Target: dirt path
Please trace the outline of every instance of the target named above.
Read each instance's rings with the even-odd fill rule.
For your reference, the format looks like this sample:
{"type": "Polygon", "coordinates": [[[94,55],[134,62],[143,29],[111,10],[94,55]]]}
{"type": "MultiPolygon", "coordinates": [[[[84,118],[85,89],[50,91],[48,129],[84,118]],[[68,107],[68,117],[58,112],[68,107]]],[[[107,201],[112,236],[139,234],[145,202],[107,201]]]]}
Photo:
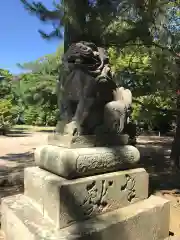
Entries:
{"type": "Polygon", "coordinates": [[[9,154],[21,154],[21,153],[33,151],[33,149],[40,145],[42,145],[46,143],[48,133],[40,133],[34,132],[30,133],[26,132],[28,133],[18,134],[13,134],[7,137],[5,136],[0,136],[0,160],[4,159],[4,156],[9,154]]]}
{"type": "MultiPolygon", "coordinates": [[[[145,136],[138,138],[138,147],[141,152],[141,156],[140,167],[144,167],[150,175],[150,187],[149,192],[155,194],[160,195],[170,200],[171,200],[171,218],[170,231],[176,235],[180,235],[180,191],[174,189],[180,189],[180,172],[176,172],[172,170],[169,159],[169,155],[172,138],[170,137],[159,137],[145,136]]],[[[0,198],[10,195],[18,193],[23,191],[23,171],[24,167],[31,166],[34,164],[33,157],[33,152],[36,147],[47,143],[47,137],[48,133],[42,132],[35,132],[29,133],[25,132],[20,134],[14,134],[11,136],[6,137],[0,136],[0,198]]]]}
{"type": "Polygon", "coordinates": [[[21,134],[14,134],[8,137],[0,136],[0,198],[23,190],[23,171],[24,167],[32,166],[34,164],[33,157],[33,152],[36,147],[47,143],[47,133],[25,133],[21,134]]]}
{"type": "Polygon", "coordinates": [[[13,168],[22,165],[20,164],[25,164],[29,161],[29,157],[33,154],[34,149],[38,146],[45,144],[46,144],[47,140],[47,133],[38,133],[34,132],[36,133],[32,133],[14,134],[12,135],[7,137],[3,136],[0,136],[0,166],[1,170],[7,167],[9,168],[13,168]]]}

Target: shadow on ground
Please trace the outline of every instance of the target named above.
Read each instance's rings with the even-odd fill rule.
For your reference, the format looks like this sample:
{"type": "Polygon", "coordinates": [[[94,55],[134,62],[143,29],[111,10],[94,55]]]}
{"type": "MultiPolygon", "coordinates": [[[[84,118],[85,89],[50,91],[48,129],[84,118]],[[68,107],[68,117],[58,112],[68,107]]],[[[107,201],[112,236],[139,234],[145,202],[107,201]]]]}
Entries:
{"type": "Polygon", "coordinates": [[[27,137],[31,135],[31,132],[29,132],[26,130],[22,128],[17,128],[17,129],[9,131],[4,137],[27,137]]]}
{"type": "Polygon", "coordinates": [[[22,163],[26,164],[28,161],[32,161],[33,155],[34,155],[33,152],[29,151],[28,152],[20,153],[10,153],[3,156],[0,156],[0,159],[5,160],[12,161],[16,161],[18,163],[22,163]]]}
{"type": "MultiPolygon", "coordinates": [[[[7,195],[13,195],[13,192],[9,192],[8,188],[12,188],[13,190],[13,186],[16,189],[20,187],[20,190],[23,190],[24,172],[24,168],[35,165],[34,164],[34,154],[31,152],[24,152],[26,153],[22,153],[14,154],[15,153],[4,155],[6,156],[0,156],[0,158],[3,162],[4,160],[3,164],[0,165],[0,196],[5,195],[3,194],[10,193],[7,195]]],[[[18,190],[14,191],[17,192],[17,191],[18,190]]]]}
{"type": "Polygon", "coordinates": [[[177,171],[177,169],[173,168],[172,165],[170,158],[170,152],[172,140],[172,138],[164,138],[148,137],[149,142],[147,144],[141,142],[141,143],[137,145],[141,153],[141,159],[138,167],[142,167],[146,169],[150,176],[149,191],[150,194],[154,193],[157,191],[169,190],[180,189],[180,171],[177,171]]]}
{"type": "Polygon", "coordinates": [[[168,190],[180,189],[180,172],[171,167],[170,161],[170,157],[168,156],[164,156],[161,154],[155,154],[150,157],[147,157],[141,158],[141,162],[140,162],[139,166],[145,168],[147,172],[148,172],[150,176],[149,183],[149,193],[151,194],[157,192],[155,191],[168,190]]]}
{"type": "Polygon", "coordinates": [[[54,133],[55,131],[56,130],[45,129],[43,130],[39,130],[35,132],[48,133],[54,133]]]}

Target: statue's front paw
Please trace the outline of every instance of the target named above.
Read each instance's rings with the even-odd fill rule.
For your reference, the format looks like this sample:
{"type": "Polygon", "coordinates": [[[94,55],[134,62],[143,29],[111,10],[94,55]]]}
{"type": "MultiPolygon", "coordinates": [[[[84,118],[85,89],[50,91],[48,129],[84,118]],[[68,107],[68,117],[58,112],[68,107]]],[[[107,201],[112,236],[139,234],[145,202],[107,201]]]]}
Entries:
{"type": "Polygon", "coordinates": [[[66,125],[64,129],[64,134],[73,135],[71,136],[77,135],[78,131],[78,127],[76,122],[74,121],[71,122],[67,124],[66,125]]]}

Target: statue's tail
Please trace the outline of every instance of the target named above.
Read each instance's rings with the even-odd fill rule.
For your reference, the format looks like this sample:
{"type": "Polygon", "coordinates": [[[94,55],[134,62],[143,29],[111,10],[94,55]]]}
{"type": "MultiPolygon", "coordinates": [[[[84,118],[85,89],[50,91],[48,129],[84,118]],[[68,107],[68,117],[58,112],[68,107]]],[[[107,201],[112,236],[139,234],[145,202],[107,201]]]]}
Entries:
{"type": "Polygon", "coordinates": [[[114,91],[114,100],[117,101],[122,101],[124,102],[127,109],[131,107],[132,103],[132,94],[130,90],[129,89],[125,89],[122,87],[118,88],[114,91]]]}

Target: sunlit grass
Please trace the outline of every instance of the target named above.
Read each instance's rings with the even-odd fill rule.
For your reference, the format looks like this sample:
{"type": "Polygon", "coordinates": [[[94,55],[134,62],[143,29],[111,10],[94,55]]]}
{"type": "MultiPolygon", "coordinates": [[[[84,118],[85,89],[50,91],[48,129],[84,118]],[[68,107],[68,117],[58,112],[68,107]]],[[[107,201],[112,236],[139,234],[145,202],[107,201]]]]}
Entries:
{"type": "Polygon", "coordinates": [[[13,130],[17,131],[15,130],[28,131],[34,132],[38,131],[36,132],[41,131],[52,131],[56,128],[55,127],[49,126],[39,126],[23,125],[16,125],[14,126],[13,126],[12,130],[13,130]]]}

